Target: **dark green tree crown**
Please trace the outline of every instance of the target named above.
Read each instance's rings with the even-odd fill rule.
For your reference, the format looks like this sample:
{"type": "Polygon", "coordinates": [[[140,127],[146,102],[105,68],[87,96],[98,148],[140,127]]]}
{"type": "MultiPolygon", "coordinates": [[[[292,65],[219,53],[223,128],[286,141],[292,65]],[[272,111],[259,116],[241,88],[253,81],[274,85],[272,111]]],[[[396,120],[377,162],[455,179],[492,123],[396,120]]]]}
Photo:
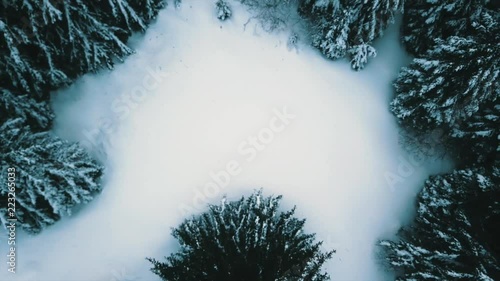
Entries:
{"type": "Polygon", "coordinates": [[[205,280],[221,281],[225,280],[238,281],[312,280],[316,281],[329,280],[328,274],[322,272],[321,267],[332,255],[334,251],[324,253],[320,251],[321,242],[315,242],[315,234],[305,234],[303,230],[305,220],[300,220],[294,217],[295,208],[286,212],[278,212],[281,196],[262,197],[262,192],[258,191],[247,198],[242,197],[239,201],[229,202],[224,198],[220,205],[210,205],[207,212],[199,216],[186,220],[177,228],[173,230],[173,235],[180,243],[180,250],[166,259],[166,262],[160,262],[154,259],[147,259],[153,263],[152,271],[164,280],[200,281],[205,280]]]}

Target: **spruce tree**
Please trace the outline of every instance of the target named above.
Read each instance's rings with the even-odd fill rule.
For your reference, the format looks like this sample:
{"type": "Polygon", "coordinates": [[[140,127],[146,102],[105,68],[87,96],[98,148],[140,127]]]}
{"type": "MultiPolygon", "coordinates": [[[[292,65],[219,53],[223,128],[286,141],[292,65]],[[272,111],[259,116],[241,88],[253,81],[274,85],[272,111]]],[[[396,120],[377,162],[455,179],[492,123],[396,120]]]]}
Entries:
{"type": "MultiPolygon", "coordinates": [[[[16,176],[15,205],[17,223],[25,230],[30,233],[37,233],[58,220],[64,215],[70,215],[73,207],[79,204],[90,202],[96,193],[102,189],[98,181],[102,173],[102,167],[97,163],[76,143],[71,143],[60,139],[48,132],[33,132],[27,124],[27,120],[20,117],[8,119],[0,127],[0,171],[1,177],[5,179],[9,168],[14,168],[16,176]]],[[[8,218],[14,218],[8,213],[7,200],[9,191],[6,184],[0,187],[0,219],[4,224],[8,218]]]]}
{"type": "Polygon", "coordinates": [[[402,229],[399,234],[400,241],[382,241],[381,245],[387,252],[387,263],[396,270],[398,280],[500,280],[500,244],[498,240],[500,236],[500,201],[500,164],[497,160],[496,166],[490,169],[477,168],[457,170],[450,174],[430,177],[418,197],[417,217],[410,227],[402,229]]]}
{"type": "Polygon", "coordinates": [[[375,57],[377,53],[376,52],[375,48],[368,44],[362,43],[357,45],[356,45],[349,50],[349,52],[351,55],[351,64],[352,68],[356,70],[360,70],[364,68],[364,67],[367,63],[369,58],[371,57],[375,57]]]}
{"type": "Polygon", "coordinates": [[[345,57],[348,52],[350,47],[349,38],[351,14],[351,11],[343,9],[345,10],[336,10],[331,12],[331,17],[328,13],[318,16],[317,22],[311,26],[312,30],[311,35],[312,45],[317,48],[329,59],[337,59],[345,57]]]}
{"type": "Polygon", "coordinates": [[[474,165],[489,166],[493,165],[495,160],[500,159],[500,102],[495,104],[489,104],[484,106],[466,122],[461,126],[454,127],[450,134],[450,146],[455,147],[460,147],[457,157],[460,163],[465,163],[474,165]]]}
{"type": "Polygon", "coordinates": [[[385,30],[389,24],[394,23],[396,13],[401,12],[404,5],[404,0],[383,0],[361,1],[351,1],[346,1],[345,6],[352,11],[351,14],[355,16],[350,26],[349,39],[351,43],[350,51],[351,57],[351,64],[353,69],[358,70],[363,69],[367,62],[369,57],[376,57],[376,50],[372,45],[374,40],[382,36],[385,30]]]}
{"type": "Polygon", "coordinates": [[[30,233],[38,233],[46,227],[54,223],[64,215],[68,215],[76,205],[89,202],[101,188],[98,182],[103,170],[102,166],[96,162],[77,144],[61,140],[48,131],[52,124],[53,114],[47,102],[43,101],[38,101],[27,95],[16,95],[5,89],[0,89],[0,176],[5,179],[7,175],[8,169],[15,169],[16,180],[15,199],[15,218],[9,215],[7,203],[9,190],[7,184],[0,186],[0,222],[5,223],[7,219],[16,218],[19,226],[30,233]]]}
{"type": "Polygon", "coordinates": [[[351,26],[351,32],[350,36],[353,43],[356,44],[369,43],[383,35],[384,31],[390,23],[394,23],[395,14],[403,11],[404,0],[378,0],[366,1],[346,0],[344,4],[345,7],[353,11],[354,19],[353,23],[351,26]]]}
{"type": "MultiPolygon", "coordinates": [[[[3,179],[8,168],[15,168],[17,177],[16,207],[18,223],[28,232],[38,233],[45,227],[54,223],[63,215],[70,214],[73,207],[90,201],[101,188],[98,182],[103,170],[102,166],[95,161],[77,144],[62,140],[50,133],[53,114],[48,104],[49,92],[70,83],[81,74],[98,71],[103,66],[111,68],[114,62],[133,52],[125,43],[134,31],[143,31],[166,2],[162,0],[109,0],[105,1],[95,0],[86,1],[76,0],[15,0],[11,1],[0,1],[0,69],[0,80],[5,82],[0,89],[0,172],[3,179]]],[[[0,191],[0,217],[3,223],[7,217],[7,186],[1,186],[0,191]]]]}
{"type": "MultiPolygon", "coordinates": [[[[436,39],[437,44],[422,57],[414,59],[410,65],[402,69],[394,84],[397,97],[391,102],[391,110],[405,128],[418,134],[425,134],[437,129],[445,131],[443,141],[450,143],[450,138],[473,137],[465,132],[472,130],[479,132],[488,129],[492,117],[489,113],[494,111],[499,102],[500,93],[499,82],[500,71],[498,67],[500,60],[498,56],[500,52],[498,34],[491,33],[490,37],[486,39],[474,38],[467,38],[452,36],[446,40],[436,39]],[[486,128],[480,128],[483,124],[486,128]]],[[[494,130],[489,132],[494,135],[494,130]]]]}
{"type": "Polygon", "coordinates": [[[477,26],[481,24],[485,18],[498,17],[498,13],[500,5],[491,0],[443,0],[439,1],[429,0],[406,1],[404,16],[403,14],[402,35],[401,40],[407,51],[416,56],[420,56],[426,53],[434,44],[436,39],[445,40],[452,36],[467,37],[472,36],[478,31],[477,26]]]}
{"type": "Polygon", "coordinates": [[[491,1],[465,1],[457,0],[429,1],[407,2],[402,39],[409,51],[417,56],[409,67],[403,68],[395,82],[396,97],[391,104],[391,109],[405,129],[417,135],[425,135],[440,132],[439,140],[455,158],[458,169],[449,174],[434,176],[429,179],[418,196],[417,217],[411,225],[402,229],[398,235],[398,241],[384,241],[380,243],[386,251],[388,265],[396,270],[397,280],[500,280],[499,256],[500,252],[499,235],[500,199],[500,134],[498,125],[500,112],[498,81],[499,77],[500,11],[491,1]]]}
{"type": "Polygon", "coordinates": [[[360,1],[340,0],[336,1],[314,0],[306,0],[301,3],[299,10],[301,15],[308,20],[310,27],[313,46],[319,48],[326,57],[334,59],[341,58],[348,54],[351,54],[351,64],[354,70],[358,70],[362,69],[368,61],[368,57],[376,57],[376,50],[372,45],[374,40],[382,36],[384,31],[390,23],[393,23],[395,15],[403,10],[404,0],[386,0],[360,1]]]}
{"type": "Polygon", "coordinates": [[[42,96],[47,96],[49,91],[67,84],[81,74],[97,70],[104,66],[113,67],[113,61],[132,53],[131,49],[124,44],[133,31],[144,30],[148,22],[155,17],[160,7],[164,5],[163,0],[149,0],[145,1],[127,0],[113,0],[105,1],[95,0],[87,1],[73,0],[69,1],[57,0],[15,0],[13,1],[0,1],[0,66],[4,71],[0,73],[0,81],[11,81],[4,86],[13,92],[26,93],[42,96]]]}
{"type": "Polygon", "coordinates": [[[173,235],[179,242],[181,247],[179,252],[172,254],[163,262],[148,258],[153,264],[152,271],[164,280],[175,281],[216,281],[227,280],[250,281],[329,280],[328,275],[321,270],[322,265],[332,256],[333,252],[324,253],[320,251],[321,242],[315,242],[314,234],[305,234],[303,229],[305,222],[294,217],[294,209],[286,212],[279,212],[280,196],[263,197],[261,192],[256,192],[248,198],[233,202],[229,202],[224,199],[219,206],[211,205],[206,213],[186,220],[177,228],[173,230],[173,235]]]}
{"type": "Polygon", "coordinates": [[[42,131],[50,129],[54,116],[47,102],[43,101],[39,101],[27,95],[16,95],[5,89],[0,88],[0,124],[4,124],[8,119],[15,118],[22,118],[33,131],[42,131]]]}

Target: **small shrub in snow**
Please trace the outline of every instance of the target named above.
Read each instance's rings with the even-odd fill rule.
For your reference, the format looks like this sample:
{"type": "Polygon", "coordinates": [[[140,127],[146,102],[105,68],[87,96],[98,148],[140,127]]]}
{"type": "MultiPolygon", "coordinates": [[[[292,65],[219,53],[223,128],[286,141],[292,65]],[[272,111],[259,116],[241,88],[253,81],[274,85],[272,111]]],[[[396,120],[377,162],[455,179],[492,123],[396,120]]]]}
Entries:
{"type": "Polygon", "coordinates": [[[305,234],[303,230],[305,220],[300,220],[294,217],[294,209],[286,212],[278,212],[281,196],[264,198],[259,191],[250,196],[231,203],[224,200],[217,206],[211,205],[206,213],[185,221],[177,228],[173,230],[173,236],[180,241],[180,250],[169,257],[163,262],[148,258],[153,264],[152,271],[164,280],[195,281],[203,280],[218,281],[227,280],[250,281],[301,280],[313,280],[318,281],[329,280],[328,274],[322,273],[321,266],[332,256],[333,252],[324,253],[320,251],[321,242],[315,243],[315,234],[305,234]]]}
{"type": "Polygon", "coordinates": [[[260,23],[262,28],[266,31],[270,32],[278,30],[282,30],[294,24],[298,20],[297,9],[299,1],[297,0],[240,0],[241,3],[248,7],[249,11],[254,15],[251,19],[257,19],[260,23]]]}
{"type": "Polygon", "coordinates": [[[217,18],[222,21],[224,21],[230,18],[232,14],[232,12],[229,6],[226,1],[222,0],[218,0],[216,3],[217,18]]]}
{"type": "Polygon", "coordinates": [[[289,37],[287,42],[287,46],[288,50],[297,49],[298,49],[298,44],[300,40],[300,38],[298,34],[296,33],[292,33],[289,37]]]}

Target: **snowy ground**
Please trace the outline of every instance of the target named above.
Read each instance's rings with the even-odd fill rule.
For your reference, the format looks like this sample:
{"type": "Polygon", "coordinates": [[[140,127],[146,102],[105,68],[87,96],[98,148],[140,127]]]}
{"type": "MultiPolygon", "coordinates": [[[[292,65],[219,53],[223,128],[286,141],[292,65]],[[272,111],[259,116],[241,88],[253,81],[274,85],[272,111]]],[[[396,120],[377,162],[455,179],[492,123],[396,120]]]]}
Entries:
{"type": "MultiPolygon", "coordinates": [[[[390,83],[400,66],[405,63],[404,54],[397,44],[396,26],[378,44],[379,56],[361,73],[350,71],[348,62],[328,62],[309,46],[299,46],[299,51],[286,49],[286,34],[270,35],[260,31],[251,24],[244,31],[243,26],[249,16],[242,7],[236,7],[232,21],[221,23],[216,19],[211,1],[185,1],[178,11],[170,5],[145,34],[134,38],[132,45],[138,51],[113,71],[86,76],[54,97],[54,106],[57,116],[55,131],[64,138],[81,141],[103,160],[107,169],[103,192],[95,201],[35,237],[21,236],[18,241],[18,274],[7,274],[5,261],[0,264],[0,280],[73,281],[158,280],[149,270],[150,266],[145,257],[161,258],[177,248],[169,229],[179,224],[186,215],[183,210],[199,208],[202,197],[216,203],[225,193],[230,198],[236,198],[262,186],[265,194],[284,194],[284,207],[298,206],[298,216],[307,218],[307,231],[318,233],[318,238],[325,241],[325,249],[335,248],[337,253],[327,267],[334,280],[391,280],[377,265],[374,244],[378,238],[389,237],[410,217],[415,193],[427,175],[443,169],[442,164],[410,165],[414,169],[399,174],[404,180],[391,188],[384,177],[389,171],[398,175],[398,166],[409,157],[398,148],[398,132],[394,119],[387,110],[391,95],[390,83]],[[224,174],[227,165],[237,172],[230,176],[228,185],[216,190],[210,172],[224,174]],[[276,112],[285,110],[292,116],[284,122],[276,118],[276,112]],[[248,144],[257,135],[257,149],[248,144]]],[[[7,253],[3,239],[0,250],[7,253]]]]}

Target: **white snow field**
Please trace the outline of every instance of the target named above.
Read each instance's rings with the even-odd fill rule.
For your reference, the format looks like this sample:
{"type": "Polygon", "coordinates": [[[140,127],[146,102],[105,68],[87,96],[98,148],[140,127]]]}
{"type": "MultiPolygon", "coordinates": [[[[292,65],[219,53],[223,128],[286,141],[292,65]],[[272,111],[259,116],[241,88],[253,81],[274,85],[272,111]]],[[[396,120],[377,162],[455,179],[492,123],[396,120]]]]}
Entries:
{"type": "MultiPolygon", "coordinates": [[[[205,200],[215,204],[225,195],[232,200],[249,194],[255,189],[263,188],[264,195],[283,194],[283,210],[297,205],[297,216],[307,218],[306,229],[325,242],[324,248],[338,251],[325,267],[334,280],[392,280],[392,275],[380,268],[375,245],[378,239],[392,237],[400,226],[411,218],[416,193],[428,175],[446,169],[444,162],[426,161],[403,166],[409,157],[398,145],[398,128],[387,107],[392,95],[391,83],[400,67],[408,61],[397,42],[397,26],[392,26],[383,39],[377,43],[378,55],[361,73],[352,71],[347,61],[328,61],[312,48],[302,43],[296,51],[287,49],[287,33],[269,34],[261,31],[254,20],[244,28],[249,16],[244,8],[231,1],[234,17],[226,22],[218,22],[212,1],[185,1],[179,9],[169,5],[145,34],[134,37],[130,45],[138,51],[113,70],[84,76],[72,86],[55,94],[53,104],[56,114],[55,132],[64,138],[80,141],[102,160],[106,168],[103,192],[95,200],[35,237],[18,233],[17,274],[8,274],[5,261],[0,264],[0,280],[85,281],[160,280],[152,273],[145,257],[161,259],[178,248],[170,233],[183,219],[203,209],[205,200]],[[391,185],[386,181],[387,172],[400,177],[391,185]]],[[[7,244],[2,234],[0,251],[7,254],[7,244]]]]}

